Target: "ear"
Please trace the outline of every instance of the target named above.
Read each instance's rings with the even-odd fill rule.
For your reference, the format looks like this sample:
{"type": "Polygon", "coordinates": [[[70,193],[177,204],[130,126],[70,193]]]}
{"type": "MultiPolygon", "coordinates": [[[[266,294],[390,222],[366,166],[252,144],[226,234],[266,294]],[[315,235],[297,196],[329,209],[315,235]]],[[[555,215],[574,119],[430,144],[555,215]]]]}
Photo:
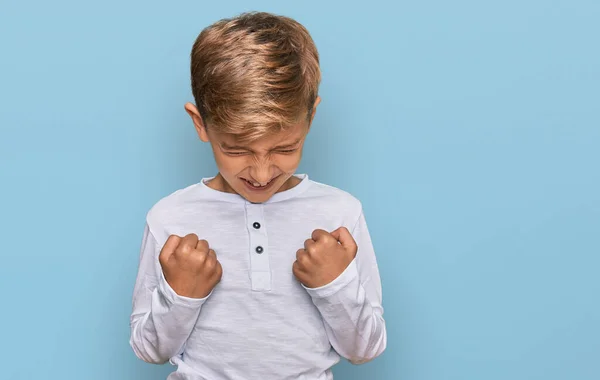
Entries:
{"type": "Polygon", "coordinates": [[[314,105],[312,109],[312,112],[310,120],[310,124],[312,125],[312,122],[314,118],[316,113],[317,107],[320,103],[321,101],[321,97],[319,96],[318,95],[315,101],[314,105]]]}
{"type": "Polygon", "coordinates": [[[209,137],[203,120],[197,108],[193,103],[186,103],[184,108],[191,118],[192,120],[198,135],[201,141],[205,142],[209,142],[209,137]]]}

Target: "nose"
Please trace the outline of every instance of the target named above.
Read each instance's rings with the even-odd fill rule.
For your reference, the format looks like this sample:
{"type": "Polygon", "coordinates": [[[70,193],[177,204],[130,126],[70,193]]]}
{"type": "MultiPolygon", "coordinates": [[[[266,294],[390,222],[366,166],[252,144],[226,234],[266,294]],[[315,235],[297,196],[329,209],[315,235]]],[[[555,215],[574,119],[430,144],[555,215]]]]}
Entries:
{"type": "Polygon", "coordinates": [[[257,182],[262,186],[266,185],[272,177],[271,165],[266,162],[258,163],[252,166],[250,174],[251,174],[253,180],[257,182]]]}

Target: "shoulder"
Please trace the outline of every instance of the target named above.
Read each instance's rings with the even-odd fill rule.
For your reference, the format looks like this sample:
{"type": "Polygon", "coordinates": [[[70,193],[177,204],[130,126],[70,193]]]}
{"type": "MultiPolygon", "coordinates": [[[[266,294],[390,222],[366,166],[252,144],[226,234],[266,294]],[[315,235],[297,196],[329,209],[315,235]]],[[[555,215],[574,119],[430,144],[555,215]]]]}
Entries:
{"type": "Polygon", "coordinates": [[[346,215],[357,220],[362,212],[362,203],[358,198],[349,192],[340,188],[330,185],[312,180],[311,181],[311,185],[309,190],[306,194],[308,198],[309,198],[318,204],[340,214],[346,215]]]}
{"type": "Polygon", "coordinates": [[[150,209],[146,215],[146,220],[148,227],[157,240],[165,240],[168,236],[162,236],[167,226],[177,224],[188,217],[191,213],[196,212],[204,200],[201,193],[199,184],[194,184],[177,190],[158,200],[150,209]]]}

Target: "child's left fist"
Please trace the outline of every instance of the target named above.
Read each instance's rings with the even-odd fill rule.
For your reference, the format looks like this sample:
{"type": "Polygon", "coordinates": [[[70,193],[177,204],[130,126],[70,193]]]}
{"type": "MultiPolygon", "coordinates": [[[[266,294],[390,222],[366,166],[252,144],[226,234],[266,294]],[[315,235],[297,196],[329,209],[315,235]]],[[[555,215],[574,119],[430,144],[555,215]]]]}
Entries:
{"type": "Polygon", "coordinates": [[[297,251],[296,260],[293,265],[293,273],[298,280],[308,288],[316,288],[329,284],[334,280],[343,272],[356,256],[357,250],[357,246],[355,241],[349,231],[345,227],[341,227],[330,233],[317,229],[312,234],[312,238],[305,241],[304,248],[297,251]]]}

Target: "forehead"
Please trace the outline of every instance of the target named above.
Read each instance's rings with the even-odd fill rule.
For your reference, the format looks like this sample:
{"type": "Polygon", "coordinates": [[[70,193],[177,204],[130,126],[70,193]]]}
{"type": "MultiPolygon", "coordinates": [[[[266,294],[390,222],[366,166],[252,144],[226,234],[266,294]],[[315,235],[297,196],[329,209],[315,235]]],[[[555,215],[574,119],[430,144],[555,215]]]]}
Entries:
{"type": "Polygon", "coordinates": [[[246,148],[256,150],[271,149],[278,146],[291,145],[303,139],[308,131],[308,123],[300,123],[280,131],[270,133],[252,140],[245,139],[235,134],[222,133],[218,134],[218,141],[221,146],[226,147],[246,148]]]}

